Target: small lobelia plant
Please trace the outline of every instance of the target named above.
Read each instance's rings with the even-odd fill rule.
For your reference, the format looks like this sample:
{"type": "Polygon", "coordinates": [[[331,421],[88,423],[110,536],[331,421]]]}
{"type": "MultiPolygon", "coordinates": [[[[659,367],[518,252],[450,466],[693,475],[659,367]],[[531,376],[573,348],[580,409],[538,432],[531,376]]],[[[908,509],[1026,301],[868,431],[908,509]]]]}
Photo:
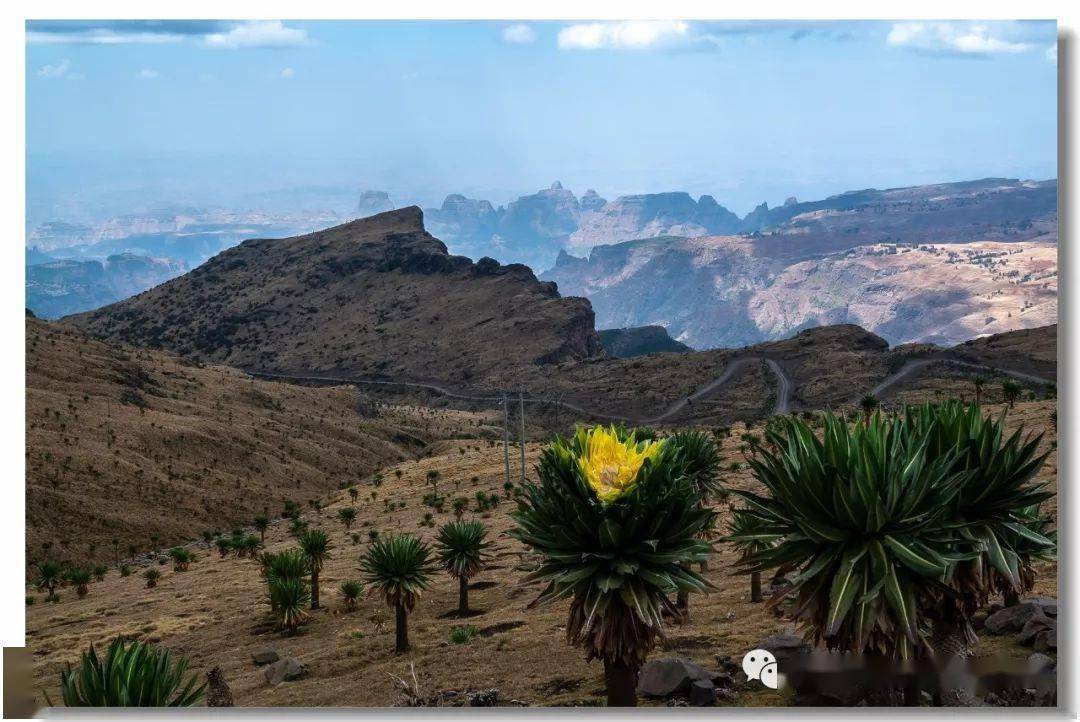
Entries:
{"type": "MultiPolygon", "coordinates": [[[[745,562],[749,557],[768,550],[777,539],[776,534],[768,529],[759,516],[751,514],[736,512],[731,520],[728,529],[729,535],[724,540],[731,543],[741,551],[739,562],[745,562]]],[[[750,602],[762,602],[761,577],[761,570],[755,570],[750,573],[751,598],[750,602]]]]}
{"type": "Polygon", "coordinates": [[[350,530],[357,517],[357,509],[354,507],[346,507],[339,510],[338,516],[347,531],[350,530]]]}
{"type": "Polygon", "coordinates": [[[476,626],[472,625],[453,628],[450,635],[450,641],[455,644],[465,644],[471,641],[479,632],[476,626]]]}
{"type": "Polygon", "coordinates": [[[63,580],[63,567],[57,562],[48,560],[38,561],[35,567],[35,576],[34,583],[37,589],[47,591],[49,597],[54,595],[56,589],[63,580]]]}
{"type": "Polygon", "coordinates": [[[104,580],[108,572],[108,567],[105,565],[96,565],[93,569],[93,573],[95,580],[100,582],[104,580]]]}
{"type": "Polygon", "coordinates": [[[1019,398],[1022,388],[1019,383],[1012,379],[1004,379],[1001,384],[1003,400],[1011,409],[1014,405],[1016,400],[1019,398]]]}
{"type": "Polygon", "coordinates": [[[174,561],[174,571],[181,572],[188,570],[191,562],[191,554],[187,549],[180,547],[174,547],[168,552],[168,556],[174,561]]]}
{"type": "Polygon", "coordinates": [[[152,567],[146,570],[143,575],[146,580],[146,584],[147,588],[153,588],[157,586],[157,583],[161,575],[160,571],[152,567]]]}
{"type": "Polygon", "coordinates": [[[293,634],[299,625],[308,619],[307,605],[311,602],[311,594],[305,578],[310,574],[310,561],[301,549],[288,549],[277,553],[265,552],[259,557],[261,574],[267,583],[267,596],[272,614],[279,629],[293,634]]]}
{"type": "Polygon", "coordinates": [[[360,582],[353,580],[346,580],[340,586],[340,590],[345,601],[345,606],[348,611],[352,611],[356,609],[358,600],[363,590],[363,586],[360,582]]]}
{"type": "Polygon", "coordinates": [[[197,684],[198,678],[194,674],[184,679],[190,664],[186,658],[173,656],[168,649],[134,641],[127,645],[122,638],[116,638],[109,646],[103,658],[99,657],[93,645],[81,655],[79,666],[74,668],[69,664],[60,674],[60,684],[63,703],[68,707],[189,707],[198,704],[204,696],[206,684],[197,684]]]}
{"type": "Polygon", "coordinates": [[[298,626],[309,618],[308,607],[312,597],[306,579],[302,578],[276,578],[268,581],[268,589],[271,606],[279,629],[291,635],[296,633],[298,626]]]}
{"type": "Polygon", "coordinates": [[[873,393],[869,393],[860,398],[859,405],[863,415],[863,425],[869,425],[873,414],[879,409],[880,405],[879,399],[873,393]]]}
{"type": "Polygon", "coordinates": [[[448,523],[440,528],[435,543],[436,554],[442,567],[459,581],[459,596],[458,615],[463,617],[469,615],[468,592],[468,581],[475,576],[490,558],[488,553],[491,543],[486,540],[487,528],[483,523],[476,521],[458,521],[448,523]]]}
{"type": "Polygon", "coordinates": [[[609,706],[635,706],[637,673],[663,632],[663,613],[678,614],[667,594],[680,591],[705,592],[710,584],[687,566],[705,560],[711,545],[701,537],[713,524],[715,513],[701,505],[701,497],[680,458],[678,446],[667,441],[638,440],[635,432],[622,432],[614,428],[580,428],[571,438],[558,437],[541,452],[537,483],[525,482],[513,517],[517,525],[510,534],[542,556],[541,567],[525,579],[547,581],[547,586],[529,606],[570,599],[567,640],[586,649],[587,659],[600,659],[604,665],[609,706]]]}
{"type": "Polygon", "coordinates": [[[262,545],[260,537],[254,534],[248,534],[241,540],[238,548],[242,551],[242,555],[252,558],[255,558],[258,551],[262,545]]]}
{"type": "Polygon", "coordinates": [[[265,534],[269,527],[269,519],[266,515],[262,515],[255,517],[253,524],[254,528],[259,532],[259,537],[260,543],[265,543],[265,534]]]}
{"type": "Polygon", "coordinates": [[[365,581],[382,595],[386,605],[394,609],[396,618],[395,651],[402,654],[409,649],[407,614],[414,608],[417,597],[430,586],[430,576],[434,570],[430,556],[430,549],[415,536],[408,534],[379,536],[372,543],[362,560],[361,567],[365,575],[365,581]]]}
{"type": "Polygon", "coordinates": [[[67,571],[66,576],[68,582],[75,587],[76,593],[79,598],[85,597],[88,593],[88,587],[92,578],[92,572],[84,568],[74,568],[67,571]]]}
{"type": "Polygon", "coordinates": [[[298,538],[299,546],[307,558],[310,571],[311,583],[311,609],[319,609],[319,575],[325,563],[329,558],[332,545],[326,532],[318,529],[304,531],[298,538]]]}

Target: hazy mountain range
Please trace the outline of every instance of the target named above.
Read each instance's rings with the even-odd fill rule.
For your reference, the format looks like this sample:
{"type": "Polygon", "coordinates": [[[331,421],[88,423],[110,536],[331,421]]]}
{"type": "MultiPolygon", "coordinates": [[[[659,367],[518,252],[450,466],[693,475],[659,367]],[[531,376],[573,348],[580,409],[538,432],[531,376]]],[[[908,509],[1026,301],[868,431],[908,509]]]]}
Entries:
{"type": "Polygon", "coordinates": [[[597,246],[591,228],[640,227],[639,200],[626,210],[625,198],[608,204],[571,239],[593,247],[586,259],[562,252],[554,268],[540,277],[557,282],[561,293],[589,297],[601,328],[663,325],[672,337],[695,348],[738,346],[783,337],[809,326],[855,323],[895,343],[922,341],[949,345],[983,334],[1044,325],[1057,321],[1057,250],[1056,181],[987,180],[887,190],[853,192],[806,204],[793,200],[774,210],[761,206],[740,221],[741,233],[665,231],[663,222],[651,225],[653,238],[597,246]]]}
{"type": "MultiPolygon", "coordinates": [[[[853,191],[810,203],[791,198],[775,209],[763,204],[741,218],[707,195],[695,199],[683,191],[623,196],[609,201],[588,190],[580,198],[559,183],[501,206],[455,193],[423,214],[423,229],[444,242],[450,253],[548,269],[540,278],[556,283],[562,295],[589,298],[600,328],[660,326],[681,343],[697,348],[742,345],[782,337],[806,327],[832,323],[856,323],[896,343],[923,341],[951,344],[983,334],[1052,323],[1056,316],[1056,181],[985,180],[895,189],[853,191]]],[[[158,285],[246,238],[290,236],[341,222],[338,214],[317,212],[282,214],[179,208],[113,218],[96,227],[56,222],[35,229],[27,256],[27,306],[45,318],[93,309],[158,285]]],[[[395,206],[388,193],[370,189],[360,194],[350,216],[366,217],[395,206]]]]}

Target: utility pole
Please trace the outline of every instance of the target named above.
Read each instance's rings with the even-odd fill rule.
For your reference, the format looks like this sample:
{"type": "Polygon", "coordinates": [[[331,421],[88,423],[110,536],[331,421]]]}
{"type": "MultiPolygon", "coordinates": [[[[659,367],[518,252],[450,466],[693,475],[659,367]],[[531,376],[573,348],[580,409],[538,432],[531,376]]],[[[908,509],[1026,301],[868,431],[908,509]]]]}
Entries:
{"type": "Polygon", "coordinates": [[[521,421],[520,448],[521,462],[521,482],[525,483],[525,445],[526,441],[525,432],[525,412],[523,390],[519,390],[519,398],[521,421]]]}
{"type": "Polygon", "coordinates": [[[508,399],[507,395],[504,391],[502,400],[504,413],[504,449],[505,471],[505,481],[510,482],[510,472],[509,451],[508,447],[509,439],[509,428],[508,399]]]}

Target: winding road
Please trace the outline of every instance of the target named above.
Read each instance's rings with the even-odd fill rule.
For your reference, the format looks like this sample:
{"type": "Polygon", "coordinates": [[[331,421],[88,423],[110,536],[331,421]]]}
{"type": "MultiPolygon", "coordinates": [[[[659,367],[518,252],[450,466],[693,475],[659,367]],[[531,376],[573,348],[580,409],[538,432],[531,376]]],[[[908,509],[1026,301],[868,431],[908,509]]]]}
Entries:
{"type": "MultiPolygon", "coordinates": [[[[786,414],[792,410],[793,383],[778,361],[768,357],[755,355],[735,358],[728,363],[721,374],[686,397],[674,401],[660,414],[652,417],[628,416],[603,412],[563,400],[544,397],[524,397],[524,403],[556,405],[576,413],[600,419],[637,424],[653,424],[668,421],[714,393],[748,364],[764,362],[775,378],[777,383],[773,414],[786,414]]],[[[433,382],[403,381],[334,376],[280,374],[248,369],[247,373],[258,378],[295,382],[394,386],[432,391],[453,399],[480,402],[503,402],[503,395],[477,395],[463,393],[433,382]]],[[[990,373],[1004,374],[1022,381],[1045,385],[1055,384],[1055,380],[1002,368],[988,366],[945,357],[932,357],[907,361],[899,370],[883,379],[868,392],[878,396],[903,379],[933,363],[944,363],[990,373]]],[[[849,402],[856,406],[862,397],[861,393],[849,402]]]]}
{"type": "MultiPolygon", "coordinates": [[[[1046,378],[1002,368],[973,363],[945,357],[931,357],[919,359],[909,360],[896,372],[890,375],[877,384],[869,393],[875,396],[879,396],[886,390],[913,373],[935,363],[944,363],[984,372],[990,374],[994,373],[1006,375],[1019,380],[1042,385],[1051,385],[1056,384],[1056,380],[1046,378]]],[[[850,403],[856,406],[861,399],[862,395],[854,397],[850,403]]]]}
{"type": "MultiPolygon", "coordinates": [[[[723,385],[748,364],[765,361],[777,380],[777,396],[773,413],[787,413],[791,407],[791,381],[776,361],[760,356],[750,356],[735,359],[726,365],[721,375],[699,388],[687,397],[681,398],[672,403],[659,415],[647,418],[605,413],[570,402],[541,397],[527,397],[523,399],[526,404],[552,404],[584,415],[602,419],[638,424],[651,424],[663,422],[674,417],[697,401],[703,400],[723,385]]],[[[292,382],[325,383],[395,386],[433,391],[453,399],[484,402],[502,402],[503,396],[465,394],[435,383],[334,376],[282,374],[246,369],[246,373],[259,378],[292,382]]]]}

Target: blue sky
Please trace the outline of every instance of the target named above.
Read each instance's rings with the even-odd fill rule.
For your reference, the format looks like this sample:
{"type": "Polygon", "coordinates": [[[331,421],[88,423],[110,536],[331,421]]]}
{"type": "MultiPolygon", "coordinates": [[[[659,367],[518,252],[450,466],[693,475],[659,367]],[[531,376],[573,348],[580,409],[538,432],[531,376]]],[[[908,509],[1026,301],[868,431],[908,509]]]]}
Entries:
{"type": "Polygon", "coordinates": [[[338,204],[367,187],[389,190],[397,203],[437,204],[447,193],[460,192],[501,203],[559,180],[579,194],[591,186],[604,195],[669,190],[709,193],[741,215],[763,200],[775,205],[791,194],[806,200],[845,190],[999,176],[1046,179],[1056,176],[1056,28],[1053,22],[521,22],[31,21],[27,27],[28,220],[79,219],[168,203],[238,206],[338,204]]]}

